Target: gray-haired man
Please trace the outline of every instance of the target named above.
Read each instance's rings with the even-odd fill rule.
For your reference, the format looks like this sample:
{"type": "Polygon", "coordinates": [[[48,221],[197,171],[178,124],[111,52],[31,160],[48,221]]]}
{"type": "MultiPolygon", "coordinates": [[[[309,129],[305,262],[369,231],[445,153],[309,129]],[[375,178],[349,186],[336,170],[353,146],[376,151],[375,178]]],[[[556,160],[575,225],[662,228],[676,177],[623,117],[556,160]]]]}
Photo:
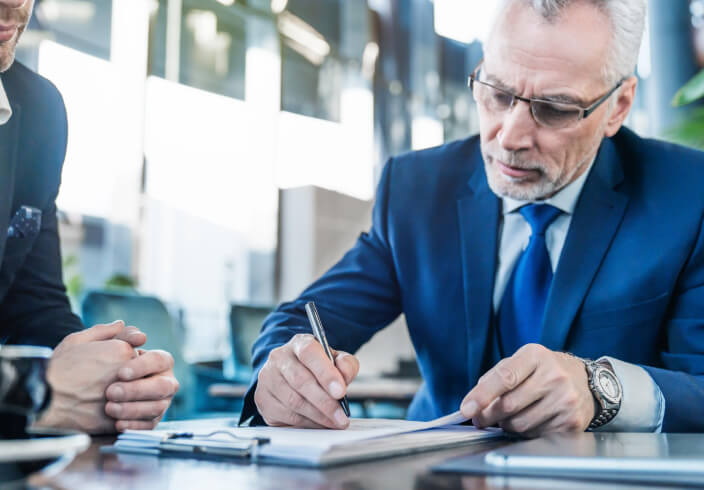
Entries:
{"type": "Polygon", "coordinates": [[[292,302],[281,305],[266,321],[252,354],[257,377],[246,399],[243,417],[276,425],[345,427],[349,424],[336,401],[359,370],[355,357],[339,352],[334,366],[308,333],[303,306],[314,299],[327,329],[330,346],[350,353],[403,312],[425,382],[409,407],[410,419],[430,419],[459,409],[478,426],[496,425],[529,437],[555,431],[582,431],[588,428],[627,431],[704,431],[700,409],[704,404],[704,278],[704,158],[700,152],[641,138],[622,126],[632,106],[637,82],[634,72],[645,21],[645,0],[504,0],[485,48],[485,59],[469,77],[479,114],[480,136],[391,159],[381,176],[371,230],[329,271],[292,302]]]}

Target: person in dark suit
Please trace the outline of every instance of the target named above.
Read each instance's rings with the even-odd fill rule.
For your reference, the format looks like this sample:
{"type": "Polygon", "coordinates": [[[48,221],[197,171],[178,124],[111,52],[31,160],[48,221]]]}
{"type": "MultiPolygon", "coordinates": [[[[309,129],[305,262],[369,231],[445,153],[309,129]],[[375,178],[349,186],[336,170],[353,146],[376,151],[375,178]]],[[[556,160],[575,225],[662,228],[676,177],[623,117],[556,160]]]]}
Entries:
{"type": "Polygon", "coordinates": [[[556,431],[704,431],[704,377],[704,155],[697,151],[640,137],[622,126],[632,106],[637,82],[634,73],[647,7],[644,0],[502,0],[482,61],[469,79],[479,116],[479,136],[391,159],[382,171],[371,228],[336,265],[292,302],[281,305],[266,321],[252,351],[256,376],[246,398],[242,422],[344,429],[349,423],[337,402],[360,367],[354,355],[338,352],[334,366],[311,336],[303,307],[307,301],[316,301],[331,346],[352,353],[378,331],[404,312],[424,382],[409,407],[408,418],[426,420],[459,410],[478,427],[495,425],[530,437],[556,431]]]}
{"type": "Polygon", "coordinates": [[[61,172],[67,144],[67,122],[63,99],[51,83],[14,60],[15,46],[29,20],[33,5],[33,0],[0,0],[0,229],[8,233],[0,233],[0,344],[24,344],[56,347],[49,365],[47,376],[53,391],[51,405],[38,423],[44,426],[75,428],[95,433],[119,430],[152,428],[162,417],[179,385],[172,373],[173,359],[167,352],[135,350],[146,342],[146,336],[135,327],[127,327],[120,321],[87,329],[71,311],[63,283],[55,201],[59,188],[61,172]]]}

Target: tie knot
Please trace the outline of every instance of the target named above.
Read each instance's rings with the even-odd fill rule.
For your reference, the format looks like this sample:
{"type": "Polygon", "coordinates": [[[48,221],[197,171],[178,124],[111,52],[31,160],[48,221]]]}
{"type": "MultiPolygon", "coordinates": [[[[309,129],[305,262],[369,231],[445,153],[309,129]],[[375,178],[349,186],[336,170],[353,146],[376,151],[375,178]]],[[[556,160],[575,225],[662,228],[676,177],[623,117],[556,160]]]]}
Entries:
{"type": "Polygon", "coordinates": [[[545,204],[530,204],[521,208],[519,211],[531,227],[533,234],[540,236],[544,235],[550,224],[561,214],[561,210],[553,206],[545,204]]]}

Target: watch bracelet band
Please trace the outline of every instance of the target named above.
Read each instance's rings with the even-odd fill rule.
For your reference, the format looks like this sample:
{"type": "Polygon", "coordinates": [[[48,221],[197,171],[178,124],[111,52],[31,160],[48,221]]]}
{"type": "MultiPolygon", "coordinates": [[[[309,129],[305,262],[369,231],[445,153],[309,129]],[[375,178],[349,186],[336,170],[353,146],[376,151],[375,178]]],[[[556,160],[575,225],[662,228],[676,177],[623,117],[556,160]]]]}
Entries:
{"type": "Polygon", "coordinates": [[[599,411],[601,412],[595,416],[590,423],[588,429],[595,429],[600,427],[604,425],[610,421],[615,417],[618,412],[618,409],[607,409],[599,411]]]}

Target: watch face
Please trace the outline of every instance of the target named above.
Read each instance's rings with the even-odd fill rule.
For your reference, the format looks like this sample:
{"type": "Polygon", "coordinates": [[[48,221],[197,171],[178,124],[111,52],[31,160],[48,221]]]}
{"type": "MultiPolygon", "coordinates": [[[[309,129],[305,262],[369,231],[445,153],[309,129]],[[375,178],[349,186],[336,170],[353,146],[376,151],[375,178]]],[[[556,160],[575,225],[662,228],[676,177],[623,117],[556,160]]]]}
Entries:
{"type": "Polygon", "coordinates": [[[611,403],[618,403],[621,394],[620,389],[620,385],[611,372],[602,369],[598,371],[597,380],[603,394],[611,403]]]}

